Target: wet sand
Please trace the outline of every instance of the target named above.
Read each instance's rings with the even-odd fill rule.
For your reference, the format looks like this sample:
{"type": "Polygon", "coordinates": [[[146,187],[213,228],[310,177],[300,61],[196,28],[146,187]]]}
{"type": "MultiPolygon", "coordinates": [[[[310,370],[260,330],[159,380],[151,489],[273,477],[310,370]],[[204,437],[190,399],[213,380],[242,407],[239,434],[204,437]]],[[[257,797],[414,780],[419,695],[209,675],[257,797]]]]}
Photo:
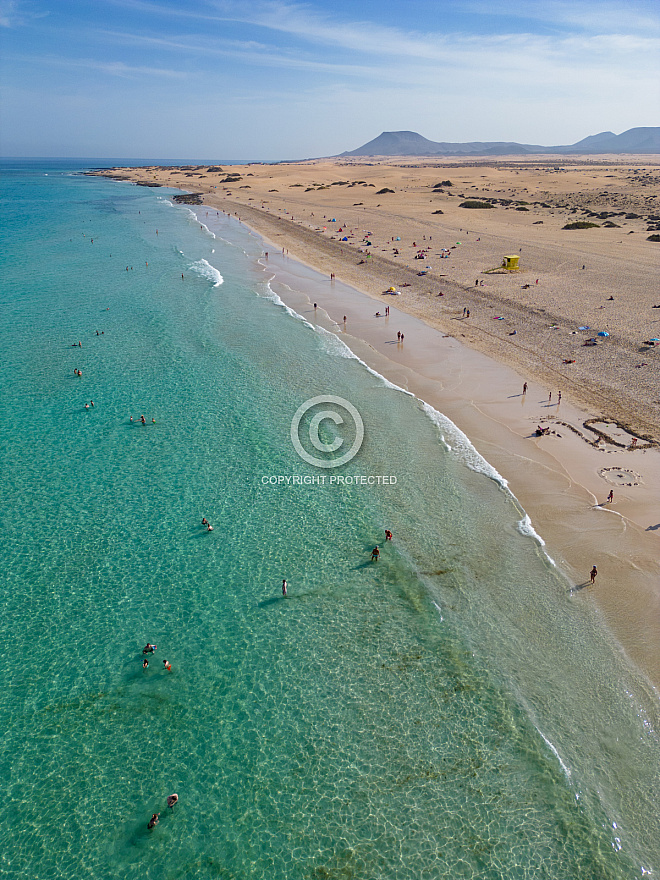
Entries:
{"type": "Polygon", "coordinates": [[[355,160],[318,160],[297,164],[232,166],[220,172],[191,168],[123,169],[114,173],[143,183],[178,186],[202,194],[205,203],[239,216],[274,243],[308,264],[379,298],[390,285],[400,290],[399,308],[553,387],[573,401],[629,425],[634,430],[660,441],[660,347],[650,341],[660,336],[660,262],[660,243],[646,240],[660,224],[660,157],[613,157],[474,160],[467,164],[452,160],[376,160],[361,164],[355,160]],[[520,271],[507,273],[499,268],[505,255],[518,256],[520,271]],[[486,199],[495,206],[488,209],[461,208],[466,201],[486,199]],[[565,224],[578,221],[598,224],[592,229],[564,230],[565,224]],[[468,307],[471,321],[457,321],[468,307]],[[594,346],[583,344],[592,337],[598,341],[594,346]]]}
{"type": "Polygon", "coordinates": [[[658,269],[660,244],[646,241],[649,226],[660,211],[651,183],[660,175],[660,166],[647,158],[598,157],[569,163],[502,161],[467,166],[388,163],[359,166],[354,162],[229,168],[241,181],[221,183],[225,174],[167,169],[123,171],[118,175],[203,192],[204,204],[239,218],[266,239],[264,269],[283,301],[340,335],[372,367],[450,417],[506,480],[546,543],[546,550],[568,577],[567,594],[575,601],[597,602],[610,629],[626,651],[657,687],[660,682],[660,512],[657,489],[660,475],[660,408],[659,404],[660,348],[641,344],[660,333],[658,269]],[[514,199],[531,203],[473,210],[457,207],[462,197],[429,191],[430,185],[453,177],[453,190],[470,197],[514,199]],[[565,231],[562,225],[597,209],[611,213],[617,226],[565,231]],[[506,254],[518,254],[522,270],[517,273],[490,273],[506,254]],[[583,343],[601,329],[611,334],[592,347],[583,343]],[[589,569],[596,562],[599,572],[595,587],[587,586],[589,569]],[[326,282],[313,275],[294,258],[326,275],[326,282]],[[537,424],[552,430],[548,436],[533,436],[537,424]],[[314,314],[306,288],[321,306],[314,314]],[[389,319],[374,316],[390,305],[389,319]],[[403,295],[382,295],[392,285],[403,295]],[[341,182],[376,181],[373,187],[341,182]],[[389,186],[395,193],[379,194],[373,190],[389,186]],[[413,259],[420,249],[427,248],[423,261],[413,259]],[[404,331],[405,343],[397,344],[396,331],[404,331]],[[449,259],[439,259],[440,248],[448,248],[449,259]],[[615,502],[604,503],[611,488],[615,502]]]}
{"type": "MultiPolygon", "coordinates": [[[[270,254],[265,271],[281,300],[307,319],[337,334],[364,361],[395,384],[411,392],[450,418],[505,479],[546,544],[545,551],[567,575],[567,595],[578,601],[597,602],[611,631],[635,663],[643,669],[656,686],[660,683],[660,570],[658,560],[660,525],[657,487],[660,483],[660,449],[647,446],[631,452],[603,439],[595,446],[599,434],[584,428],[585,412],[566,401],[548,403],[548,388],[529,380],[527,392],[522,395],[523,376],[390,305],[390,317],[376,318],[372,299],[340,282],[327,283],[327,296],[319,298],[318,279],[293,259],[270,254]],[[595,587],[587,586],[589,569],[596,562],[599,573],[595,587]],[[538,423],[554,432],[539,438],[533,435],[538,423]],[[404,332],[404,344],[397,344],[397,331],[404,332]],[[613,504],[605,503],[610,489],[614,490],[613,504]],[[314,310],[311,297],[318,298],[318,308],[314,310]]],[[[619,443],[624,440],[615,426],[593,426],[619,443]]]]}

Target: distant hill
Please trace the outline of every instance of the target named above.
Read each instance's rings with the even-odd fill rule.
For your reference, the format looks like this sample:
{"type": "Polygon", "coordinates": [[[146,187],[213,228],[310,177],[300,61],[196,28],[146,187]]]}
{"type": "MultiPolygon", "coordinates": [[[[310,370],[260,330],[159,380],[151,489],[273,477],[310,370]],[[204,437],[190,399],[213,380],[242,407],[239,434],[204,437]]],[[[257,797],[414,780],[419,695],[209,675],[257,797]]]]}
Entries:
{"type": "Polygon", "coordinates": [[[466,143],[432,142],[414,131],[384,132],[373,140],[355,150],[342,153],[341,157],[398,156],[494,156],[548,154],[564,154],[645,153],[660,154],[660,127],[637,127],[618,135],[608,131],[587,137],[573,145],[551,146],[532,145],[513,142],[470,142],[466,143]]]}

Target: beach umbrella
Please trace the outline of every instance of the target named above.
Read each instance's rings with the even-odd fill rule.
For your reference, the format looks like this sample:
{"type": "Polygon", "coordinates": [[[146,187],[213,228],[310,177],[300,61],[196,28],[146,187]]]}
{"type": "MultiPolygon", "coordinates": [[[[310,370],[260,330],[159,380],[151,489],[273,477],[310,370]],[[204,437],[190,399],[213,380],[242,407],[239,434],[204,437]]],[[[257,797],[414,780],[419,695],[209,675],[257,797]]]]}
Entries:
{"type": "Polygon", "coordinates": [[[609,337],[610,334],[607,332],[605,331],[601,331],[596,334],[600,337],[609,337]]]}

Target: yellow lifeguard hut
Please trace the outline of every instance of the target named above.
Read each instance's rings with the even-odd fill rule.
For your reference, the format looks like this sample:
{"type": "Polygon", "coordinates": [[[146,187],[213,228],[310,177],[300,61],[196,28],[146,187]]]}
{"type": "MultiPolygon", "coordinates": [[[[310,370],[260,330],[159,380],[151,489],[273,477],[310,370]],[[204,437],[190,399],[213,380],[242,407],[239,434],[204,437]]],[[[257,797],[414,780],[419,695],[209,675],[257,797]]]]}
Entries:
{"type": "Polygon", "coordinates": [[[502,263],[502,267],[508,271],[519,271],[519,255],[504,255],[502,263]]]}

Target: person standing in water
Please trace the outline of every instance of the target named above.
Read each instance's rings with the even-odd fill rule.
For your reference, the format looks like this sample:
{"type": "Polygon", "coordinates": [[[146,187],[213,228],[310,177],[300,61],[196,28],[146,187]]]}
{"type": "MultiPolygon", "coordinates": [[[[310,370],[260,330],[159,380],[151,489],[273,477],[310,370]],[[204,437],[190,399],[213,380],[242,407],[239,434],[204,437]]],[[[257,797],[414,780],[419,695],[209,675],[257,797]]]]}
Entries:
{"type": "Polygon", "coordinates": [[[287,583],[286,579],[283,579],[282,584],[282,593],[283,597],[287,597],[287,583]]]}
{"type": "Polygon", "coordinates": [[[378,546],[376,546],[372,551],[371,557],[371,561],[378,561],[378,560],[380,556],[380,552],[378,546]]]}
{"type": "Polygon", "coordinates": [[[596,582],[595,581],[597,574],[598,574],[596,565],[594,564],[591,571],[590,572],[590,581],[592,585],[596,582]]]}

